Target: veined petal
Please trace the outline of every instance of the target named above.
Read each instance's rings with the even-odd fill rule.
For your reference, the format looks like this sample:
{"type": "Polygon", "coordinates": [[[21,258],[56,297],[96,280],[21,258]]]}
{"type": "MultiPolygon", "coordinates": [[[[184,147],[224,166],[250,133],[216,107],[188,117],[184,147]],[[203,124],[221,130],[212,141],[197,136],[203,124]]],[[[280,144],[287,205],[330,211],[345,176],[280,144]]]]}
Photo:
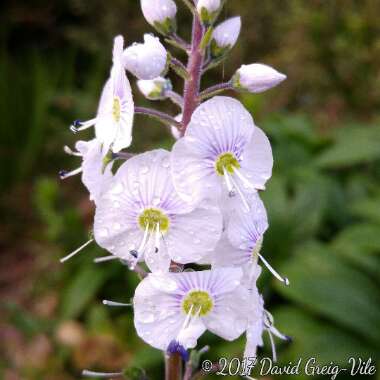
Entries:
{"type": "Polygon", "coordinates": [[[149,274],[136,288],[134,299],[134,308],[135,314],[134,321],[137,334],[147,343],[154,347],[162,350],[166,350],[170,342],[177,337],[185,320],[186,315],[181,312],[181,306],[177,297],[173,294],[162,292],[153,285],[149,274]]]}
{"type": "Polygon", "coordinates": [[[166,240],[167,244],[171,246],[171,256],[174,261],[183,264],[200,261],[205,256],[211,252],[214,248],[219,239],[222,229],[222,215],[216,207],[210,206],[208,207],[200,207],[187,214],[177,215],[173,216],[171,228],[166,240]]]}
{"type": "Polygon", "coordinates": [[[252,252],[249,250],[238,249],[231,244],[228,238],[225,232],[215,248],[214,252],[211,256],[211,262],[212,268],[229,267],[234,267],[236,266],[241,267],[247,264],[252,258],[252,252]]]}
{"type": "Polygon", "coordinates": [[[220,48],[227,48],[231,49],[236,43],[240,33],[241,25],[241,17],[233,17],[223,22],[214,29],[213,36],[214,41],[215,39],[216,45],[220,48]]]}
{"type": "Polygon", "coordinates": [[[265,184],[272,174],[273,162],[273,156],[271,146],[269,140],[265,134],[260,128],[256,127],[249,143],[245,148],[243,154],[240,171],[256,189],[265,189],[265,184]]]}
{"type": "Polygon", "coordinates": [[[250,211],[246,211],[241,208],[234,212],[231,212],[227,229],[228,233],[228,237],[232,245],[241,250],[248,251],[252,257],[253,251],[258,243],[261,244],[263,236],[268,227],[268,219],[265,207],[258,194],[254,193],[249,198],[250,211]]]}
{"type": "Polygon", "coordinates": [[[216,299],[212,312],[204,318],[204,323],[208,330],[221,337],[229,341],[237,339],[243,332],[245,332],[248,326],[248,317],[250,313],[249,298],[248,290],[243,287],[244,286],[238,285],[233,291],[218,297],[216,299]]]}
{"type": "Polygon", "coordinates": [[[83,158],[82,167],[82,181],[90,193],[90,199],[97,202],[107,184],[112,178],[112,164],[107,165],[104,169],[103,160],[106,153],[102,148],[102,144],[98,140],[94,139],[88,142],[84,141],[78,141],[76,144],[76,149],[81,153],[83,158]]]}

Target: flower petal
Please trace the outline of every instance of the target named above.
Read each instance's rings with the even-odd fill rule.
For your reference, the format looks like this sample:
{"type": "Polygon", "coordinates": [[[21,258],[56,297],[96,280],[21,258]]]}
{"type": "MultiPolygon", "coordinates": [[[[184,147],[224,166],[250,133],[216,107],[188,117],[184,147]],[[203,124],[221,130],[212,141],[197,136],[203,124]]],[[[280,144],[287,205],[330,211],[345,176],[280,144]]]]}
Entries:
{"type": "Polygon", "coordinates": [[[240,171],[256,189],[265,189],[265,184],[272,174],[273,162],[273,156],[270,143],[266,135],[260,128],[256,127],[249,143],[244,149],[242,162],[240,171]]]}
{"type": "Polygon", "coordinates": [[[173,216],[171,228],[166,240],[171,249],[171,257],[176,262],[184,264],[193,262],[197,262],[213,250],[220,237],[222,229],[222,215],[216,207],[209,206],[196,209],[188,214],[173,216]]]}

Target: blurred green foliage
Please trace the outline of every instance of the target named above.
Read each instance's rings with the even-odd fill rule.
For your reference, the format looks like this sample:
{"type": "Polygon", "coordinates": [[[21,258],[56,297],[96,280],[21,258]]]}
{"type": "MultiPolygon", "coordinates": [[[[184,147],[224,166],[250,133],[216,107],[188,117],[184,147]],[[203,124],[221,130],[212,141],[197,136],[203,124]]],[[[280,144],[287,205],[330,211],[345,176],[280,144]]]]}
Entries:
{"type": "MultiPolygon", "coordinates": [[[[264,269],[260,284],[269,310],[273,312],[278,328],[295,339],[291,345],[278,344],[281,363],[314,356],[322,363],[336,362],[346,366],[348,356],[372,357],[379,365],[380,339],[380,229],[380,132],[379,117],[380,95],[380,2],[375,0],[298,1],[278,0],[257,1],[229,0],[222,17],[241,13],[244,25],[240,42],[222,69],[211,72],[205,85],[230,76],[239,64],[257,61],[271,64],[288,75],[288,82],[276,89],[260,96],[245,95],[242,100],[272,140],[275,159],[275,172],[263,197],[270,216],[270,228],[265,238],[263,254],[291,280],[290,288],[276,283],[264,269]]],[[[4,327],[1,333],[0,379],[65,380],[77,378],[81,368],[113,370],[125,367],[143,367],[151,379],[161,379],[163,364],[161,353],[145,345],[134,333],[132,310],[107,308],[100,304],[103,298],[128,302],[138,281],[117,262],[94,266],[92,259],[105,253],[94,245],[63,267],[57,259],[86,241],[94,209],[77,177],[60,185],[56,176],[58,169],[76,167],[75,158],[64,157],[62,146],[76,141],[67,128],[73,119],[91,117],[95,111],[98,95],[109,68],[112,37],[121,32],[129,42],[140,40],[143,32],[152,31],[140,14],[137,1],[117,0],[110,1],[56,0],[49,3],[13,1],[2,5],[0,53],[0,150],[1,160],[0,177],[2,225],[0,230],[1,264],[0,290],[4,303],[1,317],[4,327]]],[[[159,146],[170,148],[171,140],[166,130],[152,121],[136,117],[134,152],[159,146]]],[[[208,358],[239,356],[245,339],[228,344],[207,333],[200,342],[212,346],[208,358]]],[[[179,17],[184,37],[190,25],[187,13],[181,11],[179,17]]],[[[174,114],[176,108],[166,103],[160,106],[174,114]]],[[[270,356],[268,339],[261,355],[270,356]]],[[[135,92],[138,105],[146,102],[135,92]]]]}

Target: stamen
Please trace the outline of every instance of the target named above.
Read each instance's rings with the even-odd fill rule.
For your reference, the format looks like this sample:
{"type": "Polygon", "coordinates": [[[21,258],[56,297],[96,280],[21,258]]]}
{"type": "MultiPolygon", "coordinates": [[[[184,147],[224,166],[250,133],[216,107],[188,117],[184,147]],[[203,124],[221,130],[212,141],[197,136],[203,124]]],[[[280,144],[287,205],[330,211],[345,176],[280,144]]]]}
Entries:
{"type": "Polygon", "coordinates": [[[272,350],[272,354],[273,362],[277,362],[277,356],[275,344],[271,331],[272,330],[268,330],[267,329],[270,340],[272,350]]]}
{"type": "Polygon", "coordinates": [[[130,269],[133,270],[134,270],[138,262],[145,250],[149,235],[149,224],[147,224],[145,228],[144,234],[140,245],[137,251],[135,250],[130,251],[130,254],[135,257],[135,258],[134,262],[130,265],[130,269]]]}
{"type": "Polygon", "coordinates": [[[236,193],[231,182],[230,176],[229,175],[225,167],[224,166],[223,171],[226,184],[229,194],[230,197],[234,197],[236,194],[236,193]]]}
{"type": "Polygon", "coordinates": [[[239,187],[237,183],[232,176],[230,178],[232,183],[237,191],[243,203],[245,208],[246,208],[246,211],[250,211],[250,208],[249,203],[248,203],[244,194],[239,187]]]}
{"type": "Polygon", "coordinates": [[[60,171],[59,174],[60,179],[63,180],[76,175],[81,173],[82,171],[82,167],[80,167],[70,172],[63,170],[60,171]]]}
{"type": "Polygon", "coordinates": [[[68,146],[66,144],[63,149],[65,153],[69,155],[74,156],[82,157],[82,154],[78,152],[74,151],[68,146]]]}
{"type": "Polygon", "coordinates": [[[155,243],[155,253],[158,253],[159,252],[160,242],[160,227],[158,222],[156,226],[155,243]]]}
{"type": "Polygon", "coordinates": [[[114,255],[109,255],[111,256],[106,256],[94,259],[94,263],[101,263],[114,260],[119,259],[118,257],[114,255]]]}
{"type": "Polygon", "coordinates": [[[87,377],[95,378],[97,377],[104,378],[119,377],[123,376],[123,374],[122,372],[112,373],[108,373],[96,372],[87,370],[83,370],[82,372],[82,376],[87,377]]]}
{"type": "Polygon", "coordinates": [[[246,184],[247,187],[252,189],[256,189],[254,185],[241,173],[239,169],[235,168],[234,169],[234,174],[236,174],[239,179],[245,184],[246,184]]]}
{"type": "Polygon", "coordinates": [[[59,260],[61,261],[59,262],[63,263],[67,261],[73,257],[81,251],[91,243],[95,240],[93,239],[91,239],[89,240],[74,251],[68,255],[59,260]]]}
{"type": "Polygon", "coordinates": [[[287,277],[282,277],[268,262],[259,252],[258,255],[258,256],[267,268],[278,280],[282,282],[287,286],[289,286],[290,283],[287,277]]]}
{"type": "Polygon", "coordinates": [[[70,129],[73,133],[77,133],[79,132],[87,129],[95,125],[97,120],[97,118],[96,118],[83,122],[79,120],[75,120],[71,126],[70,125],[70,129]]]}
{"type": "Polygon", "coordinates": [[[102,303],[107,306],[116,307],[130,307],[133,305],[129,303],[124,303],[116,302],[108,300],[103,300],[102,303]]]}
{"type": "Polygon", "coordinates": [[[280,339],[288,342],[292,341],[292,338],[288,336],[281,333],[274,325],[274,319],[271,313],[266,310],[264,310],[265,315],[266,319],[264,322],[266,329],[270,330],[272,333],[274,335],[280,339]]]}

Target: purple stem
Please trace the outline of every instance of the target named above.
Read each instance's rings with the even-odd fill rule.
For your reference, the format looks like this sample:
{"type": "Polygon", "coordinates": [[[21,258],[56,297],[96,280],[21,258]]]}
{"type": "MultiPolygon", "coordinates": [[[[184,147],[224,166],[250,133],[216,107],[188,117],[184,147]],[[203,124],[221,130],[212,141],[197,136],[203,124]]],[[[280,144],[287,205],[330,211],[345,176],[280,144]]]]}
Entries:
{"type": "Polygon", "coordinates": [[[233,89],[233,88],[230,82],[225,82],[227,83],[221,83],[208,88],[202,92],[200,94],[200,99],[203,100],[215,95],[216,95],[226,90],[230,90],[233,89]]]}
{"type": "Polygon", "coordinates": [[[142,107],[135,107],[135,114],[139,114],[146,115],[146,116],[154,118],[168,125],[172,125],[177,127],[177,128],[181,129],[182,125],[171,116],[167,114],[153,109],[142,107]]]}
{"type": "Polygon", "coordinates": [[[193,23],[192,42],[191,51],[188,63],[187,70],[189,74],[189,79],[185,81],[184,94],[184,106],[182,124],[181,132],[184,134],[194,111],[199,104],[198,94],[199,94],[204,54],[200,47],[204,32],[204,29],[197,14],[195,14],[193,23]]]}

